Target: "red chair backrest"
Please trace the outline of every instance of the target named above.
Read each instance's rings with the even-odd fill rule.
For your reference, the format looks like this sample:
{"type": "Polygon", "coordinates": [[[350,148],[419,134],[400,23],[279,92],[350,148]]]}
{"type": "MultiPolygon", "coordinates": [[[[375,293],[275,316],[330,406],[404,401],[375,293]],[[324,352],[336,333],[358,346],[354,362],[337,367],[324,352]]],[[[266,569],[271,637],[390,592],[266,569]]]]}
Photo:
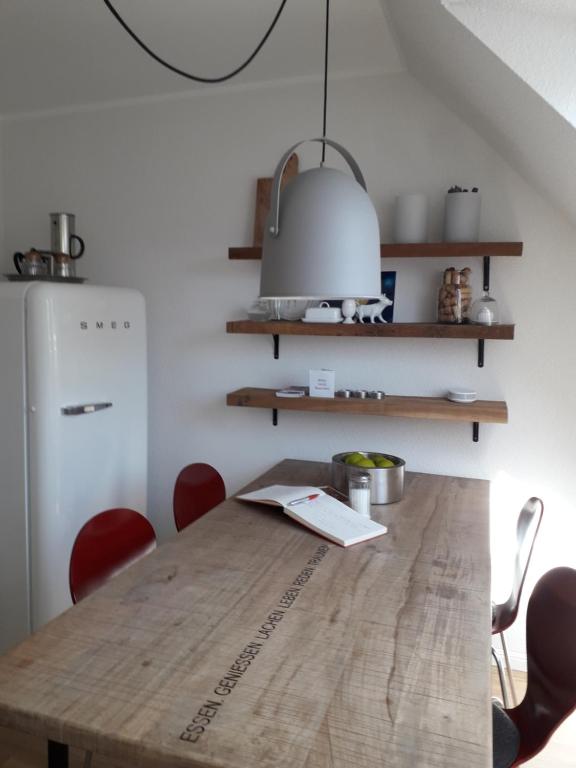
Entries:
{"type": "Polygon", "coordinates": [[[195,463],[187,466],[179,473],[174,489],[173,506],[175,525],[179,532],[223,501],[226,497],[224,481],[218,471],[208,464],[202,463],[195,463]]]}
{"type": "Polygon", "coordinates": [[[118,508],[104,511],[96,515],[86,522],[77,535],[72,549],[69,574],[71,596],[74,603],[82,599],[99,587],[110,578],[153,549],[157,543],[153,527],[143,515],[131,509],[118,508]]]}
{"type": "Polygon", "coordinates": [[[515,563],[512,588],[510,595],[506,602],[495,606],[492,634],[501,633],[515,622],[518,611],[523,587],[535,541],[543,515],[543,502],[535,496],[526,501],[517,520],[515,563]]]}
{"type": "Polygon", "coordinates": [[[570,713],[576,709],[576,570],[564,567],[551,570],[539,580],[530,598],[527,614],[527,651],[528,661],[527,690],[523,701],[515,708],[507,711],[520,732],[520,750],[514,766],[519,765],[530,759],[544,747],[555,730],[570,713]]]}

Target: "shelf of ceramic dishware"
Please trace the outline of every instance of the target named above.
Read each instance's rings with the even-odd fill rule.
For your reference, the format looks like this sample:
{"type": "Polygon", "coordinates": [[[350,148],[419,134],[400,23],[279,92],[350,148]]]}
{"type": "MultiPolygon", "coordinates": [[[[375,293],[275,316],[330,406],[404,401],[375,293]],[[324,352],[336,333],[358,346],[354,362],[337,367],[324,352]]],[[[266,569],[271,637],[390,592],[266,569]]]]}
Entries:
{"type": "MultiPolygon", "coordinates": [[[[425,257],[432,258],[515,257],[521,256],[523,251],[523,242],[466,242],[462,243],[448,242],[428,242],[426,243],[381,244],[381,258],[420,258],[425,257]]],[[[249,246],[247,247],[230,247],[228,254],[230,260],[254,260],[261,259],[262,251],[261,246],[249,246]]]]}
{"type": "Polygon", "coordinates": [[[463,422],[471,422],[473,426],[473,440],[478,441],[479,423],[508,423],[508,411],[506,402],[480,400],[470,403],[455,403],[439,397],[419,397],[387,395],[382,400],[351,398],[315,398],[307,396],[295,398],[278,398],[273,389],[255,388],[246,387],[227,394],[227,405],[232,406],[272,409],[273,423],[277,424],[278,410],[283,410],[409,418],[463,422]]]}

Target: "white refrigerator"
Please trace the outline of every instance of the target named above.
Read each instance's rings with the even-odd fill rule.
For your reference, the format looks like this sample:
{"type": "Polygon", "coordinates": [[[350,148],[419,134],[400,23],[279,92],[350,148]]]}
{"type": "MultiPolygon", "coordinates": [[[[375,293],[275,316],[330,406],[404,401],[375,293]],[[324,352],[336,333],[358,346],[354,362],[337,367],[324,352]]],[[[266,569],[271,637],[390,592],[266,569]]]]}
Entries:
{"type": "Polygon", "coordinates": [[[0,282],[0,653],[70,606],[69,559],[75,536],[89,517],[112,507],[129,507],[146,514],[147,488],[147,380],[145,303],[141,293],[131,290],[87,285],[40,282],[0,282]]]}

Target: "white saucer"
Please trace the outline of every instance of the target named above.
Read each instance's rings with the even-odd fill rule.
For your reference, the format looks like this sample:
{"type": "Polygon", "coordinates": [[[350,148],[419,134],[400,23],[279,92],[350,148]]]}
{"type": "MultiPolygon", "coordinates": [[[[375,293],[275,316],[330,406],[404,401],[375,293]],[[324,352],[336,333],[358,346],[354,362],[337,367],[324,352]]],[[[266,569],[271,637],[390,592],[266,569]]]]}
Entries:
{"type": "Polygon", "coordinates": [[[447,399],[453,402],[460,403],[470,403],[475,402],[478,398],[476,392],[472,390],[463,388],[457,388],[459,389],[449,390],[446,396],[447,399]]]}
{"type": "Polygon", "coordinates": [[[279,390],[275,392],[276,397],[291,398],[298,398],[303,397],[307,394],[304,390],[286,389],[282,389],[284,390],[279,390]]]}

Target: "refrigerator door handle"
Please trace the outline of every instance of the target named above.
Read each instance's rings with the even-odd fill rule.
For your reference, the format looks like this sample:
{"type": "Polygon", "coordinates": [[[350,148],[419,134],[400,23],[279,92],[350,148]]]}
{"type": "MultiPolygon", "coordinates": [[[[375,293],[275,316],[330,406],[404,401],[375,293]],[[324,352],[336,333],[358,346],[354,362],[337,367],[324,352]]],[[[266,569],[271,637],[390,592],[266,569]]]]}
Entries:
{"type": "Polygon", "coordinates": [[[113,403],[111,402],[102,402],[98,403],[94,403],[62,407],[61,412],[63,415],[72,416],[87,414],[112,407],[113,403]]]}

